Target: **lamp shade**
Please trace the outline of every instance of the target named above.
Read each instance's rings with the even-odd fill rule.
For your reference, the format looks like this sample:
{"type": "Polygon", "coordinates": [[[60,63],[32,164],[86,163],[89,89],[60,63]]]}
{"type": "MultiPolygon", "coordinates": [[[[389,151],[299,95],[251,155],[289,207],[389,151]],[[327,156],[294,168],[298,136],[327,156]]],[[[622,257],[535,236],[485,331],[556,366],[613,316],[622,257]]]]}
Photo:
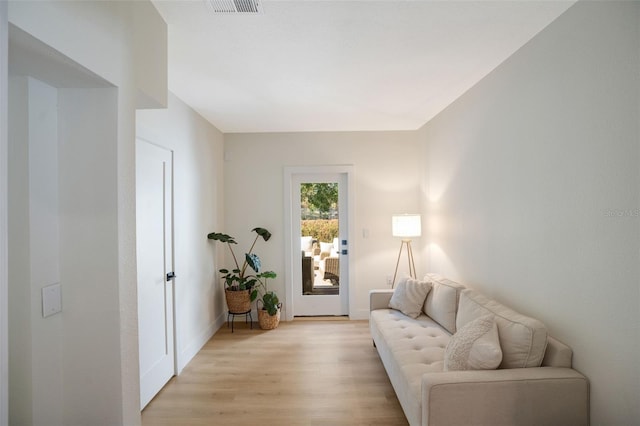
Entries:
{"type": "Polygon", "coordinates": [[[401,215],[392,215],[392,235],[395,237],[421,237],[421,216],[418,214],[403,214],[401,215]]]}

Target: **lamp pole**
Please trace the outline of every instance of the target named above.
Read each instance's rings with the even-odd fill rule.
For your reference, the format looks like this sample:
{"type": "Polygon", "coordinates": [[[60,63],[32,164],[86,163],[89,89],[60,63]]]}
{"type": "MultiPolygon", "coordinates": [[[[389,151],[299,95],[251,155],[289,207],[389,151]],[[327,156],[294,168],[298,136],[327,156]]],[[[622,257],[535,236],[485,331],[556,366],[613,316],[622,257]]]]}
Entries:
{"type": "Polygon", "coordinates": [[[405,214],[401,215],[392,215],[392,235],[395,237],[404,237],[402,239],[392,283],[392,288],[394,288],[401,256],[405,243],[407,247],[407,252],[409,271],[410,276],[416,280],[417,276],[411,243],[412,240],[408,237],[417,237],[421,235],[421,218],[419,214],[405,214]]]}

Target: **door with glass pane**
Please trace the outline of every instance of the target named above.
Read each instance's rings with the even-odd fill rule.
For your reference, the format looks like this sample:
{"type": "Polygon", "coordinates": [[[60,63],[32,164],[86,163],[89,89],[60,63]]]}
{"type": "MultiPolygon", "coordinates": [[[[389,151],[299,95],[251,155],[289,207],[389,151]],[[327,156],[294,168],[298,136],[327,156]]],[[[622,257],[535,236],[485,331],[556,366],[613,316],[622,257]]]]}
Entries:
{"type": "Polygon", "coordinates": [[[315,174],[296,174],[292,180],[292,225],[294,269],[293,291],[294,301],[294,316],[348,315],[348,285],[346,281],[348,276],[347,205],[347,196],[346,173],[315,174]]]}

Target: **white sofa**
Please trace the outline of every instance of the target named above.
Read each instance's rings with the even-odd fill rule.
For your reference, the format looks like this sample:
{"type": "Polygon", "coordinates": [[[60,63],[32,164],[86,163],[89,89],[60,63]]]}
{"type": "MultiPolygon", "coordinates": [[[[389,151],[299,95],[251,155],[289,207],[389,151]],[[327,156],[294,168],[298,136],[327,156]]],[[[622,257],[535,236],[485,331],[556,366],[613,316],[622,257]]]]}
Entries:
{"type": "MultiPolygon", "coordinates": [[[[370,330],[377,350],[410,425],[440,426],[445,425],[563,425],[587,425],[589,421],[589,382],[584,376],[572,368],[572,349],[548,335],[543,324],[536,320],[522,315],[459,284],[430,273],[423,279],[432,286],[416,319],[388,306],[394,290],[375,290],[370,292],[370,330]],[[502,357],[496,370],[479,370],[445,371],[445,350],[455,332],[479,317],[489,318],[495,323],[502,357]]],[[[446,353],[450,367],[451,348],[446,353]]]]}

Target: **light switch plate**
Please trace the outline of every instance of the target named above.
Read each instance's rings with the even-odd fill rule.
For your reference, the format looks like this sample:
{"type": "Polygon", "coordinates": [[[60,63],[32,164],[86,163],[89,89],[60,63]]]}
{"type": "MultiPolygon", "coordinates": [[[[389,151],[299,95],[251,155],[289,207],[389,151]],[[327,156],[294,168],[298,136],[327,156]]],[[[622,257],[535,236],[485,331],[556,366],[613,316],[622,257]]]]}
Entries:
{"type": "Polygon", "coordinates": [[[61,312],[62,308],[61,303],[61,288],[60,283],[56,283],[42,288],[42,314],[44,318],[55,314],[61,312]]]}

